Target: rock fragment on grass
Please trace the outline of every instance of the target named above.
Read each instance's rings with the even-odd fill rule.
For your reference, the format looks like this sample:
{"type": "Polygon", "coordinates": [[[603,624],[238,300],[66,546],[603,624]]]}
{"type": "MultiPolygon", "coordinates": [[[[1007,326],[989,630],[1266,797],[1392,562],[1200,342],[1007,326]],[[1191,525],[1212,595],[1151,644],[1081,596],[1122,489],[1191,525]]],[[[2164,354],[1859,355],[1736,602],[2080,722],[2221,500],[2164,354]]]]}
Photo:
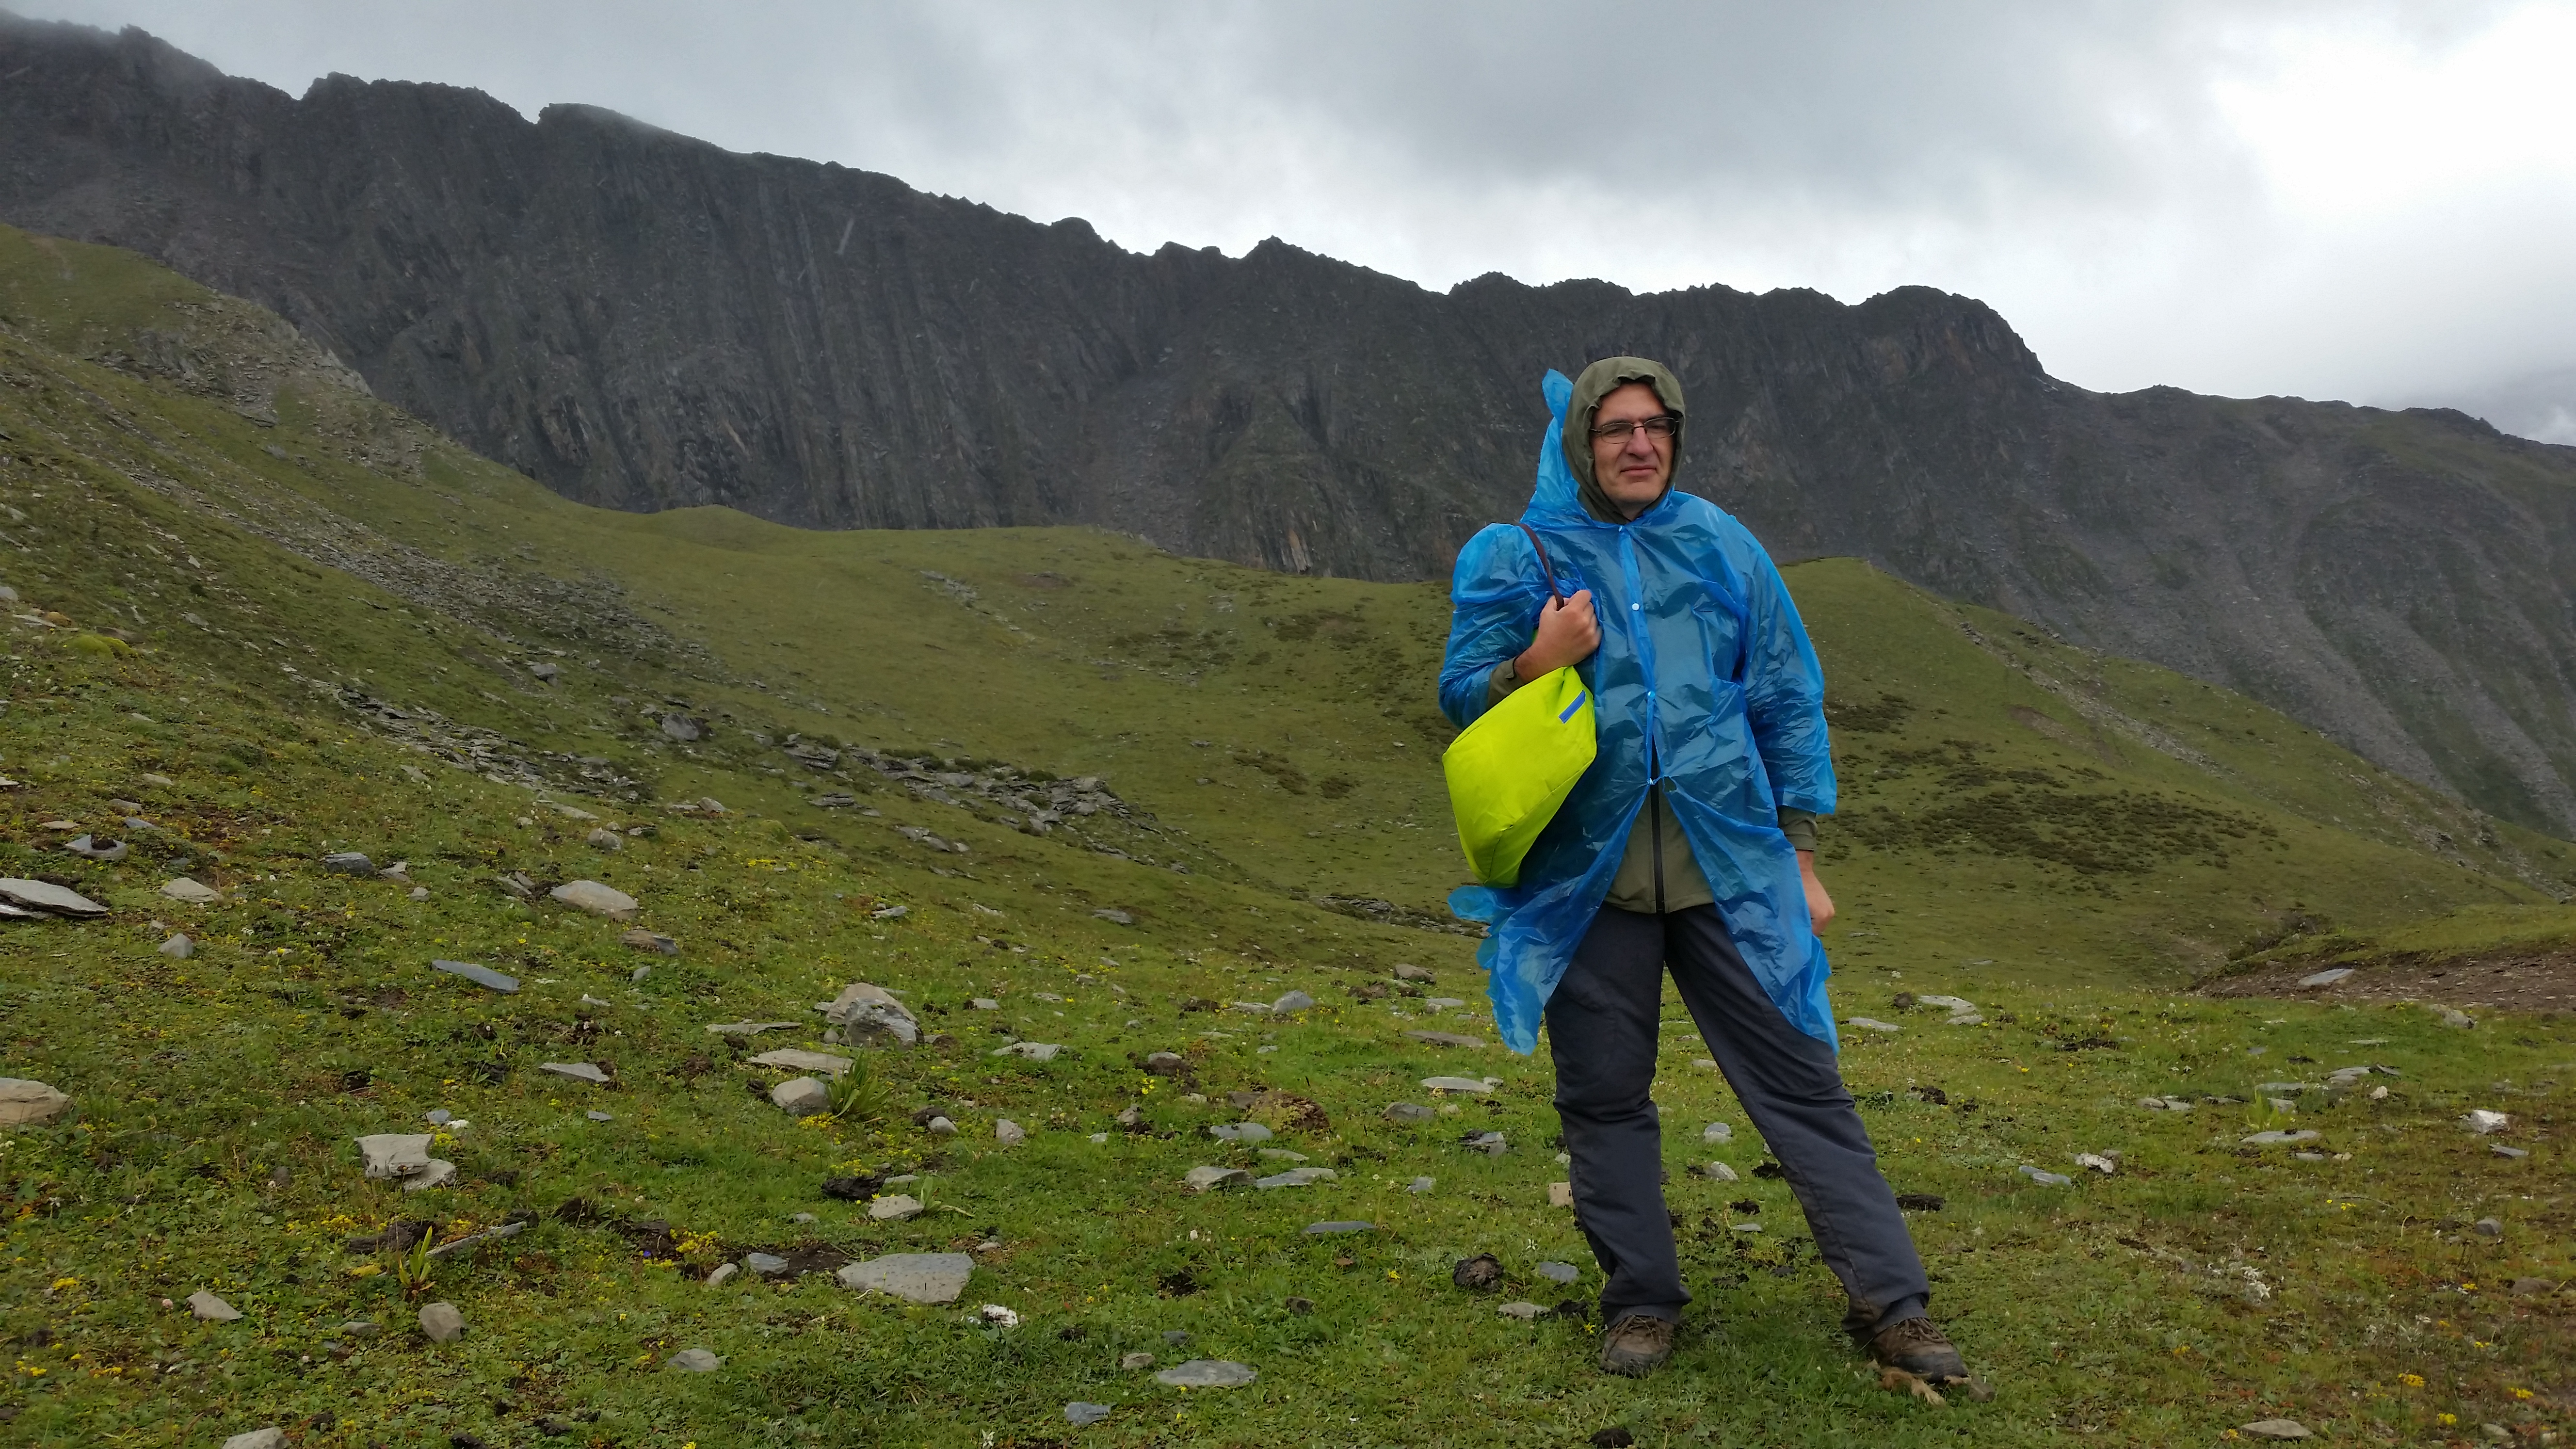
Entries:
{"type": "Polygon", "coordinates": [[[1192,1192],[1203,1192],[1249,1186],[1253,1183],[1252,1174],[1243,1169],[1209,1165],[1201,1165],[1191,1169],[1185,1174],[1184,1183],[1192,1192]]]}
{"type": "Polygon", "coordinates": [[[1151,1352],[1136,1351],[1123,1354],[1119,1361],[1120,1370],[1132,1372],[1152,1367],[1157,1357],[1151,1352]]]}
{"type": "Polygon", "coordinates": [[[719,1287],[736,1275],[740,1270],[739,1264],[727,1262],[718,1266],[703,1280],[706,1287],[719,1287]]]}
{"type": "Polygon", "coordinates": [[[1499,1304],[1496,1310],[1499,1315],[1527,1322],[1537,1320],[1545,1311],[1540,1305],[1525,1301],[1514,1301],[1499,1304]]]}
{"type": "Polygon", "coordinates": [[[692,1373],[711,1373],[721,1368],[723,1360],[711,1351],[701,1347],[693,1347],[674,1354],[665,1362],[668,1370],[692,1373]]]}
{"type": "Polygon", "coordinates": [[[783,1047],[745,1059],[751,1065],[807,1072],[819,1072],[837,1079],[847,1072],[852,1064],[852,1058],[783,1047]]]}
{"type": "Polygon", "coordinates": [[[826,1039],[853,1046],[872,1045],[912,1046],[920,1039],[919,1024],[907,1007],[887,989],[865,982],[847,985],[832,1002],[817,1005],[827,1023],[826,1039]]]}
{"type": "Polygon", "coordinates": [[[200,1290],[189,1296],[186,1301],[194,1316],[201,1320],[216,1322],[226,1322],[238,1320],[243,1316],[222,1298],[208,1290],[200,1290]]]}
{"type": "Polygon", "coordinates": [[[2248,1135],[2240,1139],[2242,1145],[2263,1146],[2283,1145],[2316,1140],[2322,1138],[2322,1133],[2314,1129],[2302,1129],[2294,1130],[2272,1129],[2248,1135]]]}
{"type": "Polygon", "coordinates": [[[823,1082],[811,1077],[796,1077],[773,1087],[768,1094],[774,1104],[798,1118],[817,1115],[829,1109],[829,1091],[823,1082]]]}
{"type": "Polygon", "coordinates": [[[2474,1134],[2483,1135],[2495,1133],[2510,1125],[2510,1115],[2485,1109],[2472,1109],[2460,1119],[2460,1124],[2474,1134]]]}
{"type": "Polygon", "coordinates": [[[517,993],[520,986],[519,979],[474,963],[433,959],[430,964],[433,970],[457,976],[503,994],[517,993]]]}
{"type": "Polygon", "coordinates": [[[401,1179],[405,1192],[425,1191],[450,1185],[457,1179],[459,1172],[454,1163],[441,1159],[432,1158],[425,1163],[422,1170],[401,1179]]]}
{"type": "Polygon", "coordinates": [[[1040,1063],[1052,1061],[1063,1049],[1062,1044],[1023,1041],[1011,1043],[988,1054],[994,1056],[1014,1056],[1040,1063]]]}
{"type": "Polygon", "coordinates": [[[330,852],[321,858],[322,869],[328,873],[358,876],[373,876],[377,871],[370,858],[362,852],[330,852]]]}
{"type": "Polygon", "coordinates": [[[1571,1285],[1581,1278],[1581,1270],[1573,1265],[1558,1261],[1544,1261],[1535,1265],[1534,1271],[1540,1276],[1560,1285],[1571,1285]]]}
{"type": "Polygon", "coordinates": [[[548,894],[557,902],[622,923],[631,923],[640,911],[640,903],[625,893],[597,881],[577,880],[554,887],[548,894]]]}
{"type": "Polygon", "coordinates": [[[108,915],[108,908],[68,888],[41,881],[15,878],[0,878],[0,902],[19,908],[18,913],[73,919],[90,919],[108,915]]]}
{"type": "Polygon", "coordinates": [[[2031,1165],[2022,1165],[2017,1170],[2036,1184],[2044,1186],[2068,1186],[2072,1184],[2073,1179],[2065,1175],[2047,1171],[2031,1165]]]}
{"type": "Polygon", "coordinates": [[[1357,1220],[1330,1220],[1309,1224],[1302,1230],[1302,1234],[1316,1236],[1339,1235],[1377,1231],[1377,1226],[1373,1221],[1357,1220]]]}
{"type": "Polygon", "coordinates": [[[1084,1401],[1068,1401],[1063,1408],[1063,1416],[1072,1426],[1081,1427],[1099,1422],[1110,1416],[1112,1409],[1109,1405],[1084,1401]]]}
{"type": "Polygon", "coordinates": [[[424,1306],[418,1312],[418,1323],[423,1334],[430,1342],[443,1343],[455,1341],[465,1335],[466,1325],[461,1313],[452,1303],[436,1302],[424,1306]]]}
{"type": "Polygon", "coordinates": [[[157,953],[177,960],[189,960],[194,954],[195,944],[191,938],[184,933],[175,933],[156,947],[157,953]]]}
{"type": "Polygon", "coordinates": [[[162,895],[176,902],[194,904],[206,904],[222,900],[219,892],[191,878],[183,876],[165,882],[159,891],[162,895]]]}
{"type": "Polygon", "coordinates": [[[223,1441],[222,1449],[285,1449],[287,1441],[282,1428],[272,1425],[232,1435],[223,1441]]]}
{"type": "Polygon", "coordinates": [[[1224,1360],[1194,1359],[1155,1374],[1156,1380],[1168,1386],[1201,1389],[1243,1387],[1257,1381],[1257,1371],[1244,1364],[1224,1360]]]}
{"type": "Polygon", "coordinates": [[[0,1077],[0,1128],[47,1125],[59,1119],[71,1109],[74,1099],[48,1084],[37,1080],[0,1077]]]}
{"type": "Polygon", "coordinates": [[[1020,1125],[1008,1119],[997,1119],[995,1126],[995,1135],[997,1143],[1000,1147],[1007,1148],[1017,1147],[1027,1140],[1027,1132],[1020,1125]]]}
{"type": "Polygon", "coordinates": [[[926,1207],[919,1200],[907,1194],[892,1194],[875,1198],[867,1206],[868,1217],[877,1221],[903,1221],[919,1215],[926,1207]]]}
{"type": "Polygon", "coordinates": [[[1410,1102],[1396,1102],[1388,1105],[1381,1114],[1386,1120],[1403,1124],[1416,1125],[1433,1121],[1435,1114],[1431,1108],[1410,1102]]]}
{"type": "Polygon", "coordinates": [[[622,933],[619,939],[622,944],[631,948],[649,951],[666,956],[675,956],[679,954],[679,945],[672,937],[637,927],[622,933]]]}
{"type": "Polygon", "coordinates": [[[837,1271],[836,1278],[845,1287],[864,1292],[879,1292],[917,1304],[943,1304],[955,1301],[965,1290],[974,1267],[970,1256],[961,1252],[936,1254],[895,1254],[848,1265],[837,1271]]]}
{"type": "Polygon", "coordinates": [[[2269,1418],[2239,1425],[2239,1432],[2254,1438],[2279,1441],[2302,1440],[2313,1437],[2312,1432],[2298,1421],[2285,1418],[2269,1418]]]}
{"type": "Polygon", "coordinates": [[[1474,1079],[1457,1076],[1436,1076],[1422,1080],[1420,1084],[1424,1089],[1435,1093],[1446,1092],[1476,1095],[1489,1095],[1501,1079],[1474,1079]]]}
{"type": "Polygon", "coordinates": [[[413,1176],[426,1170],[430,1161],[428,1151],[432,1139],[430,1134],[372,1134],[354,1139],[362,1157],[363,1172],[368,1179],[383,1180],[413,1176]]]}

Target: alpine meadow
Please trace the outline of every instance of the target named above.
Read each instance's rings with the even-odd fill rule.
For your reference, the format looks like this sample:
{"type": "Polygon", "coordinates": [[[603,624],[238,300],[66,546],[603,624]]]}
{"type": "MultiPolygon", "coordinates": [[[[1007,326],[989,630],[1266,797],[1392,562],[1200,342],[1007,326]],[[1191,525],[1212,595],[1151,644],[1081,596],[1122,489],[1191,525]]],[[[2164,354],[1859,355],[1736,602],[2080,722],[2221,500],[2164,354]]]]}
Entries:
{"type": "Polygon", "coordinates": [[[1934,1278],[1937,1311],[1994,1395],[1892,1393],[1838,1332],[1841,1300],[1782,1178],[1668,995],[1657,1095],[1692,1307],[1671,1369],[1639,1384],[1591,1368],[1598,1272],[1562,1196],[1548,1063],[1495,1045],[1472,935],[1443,905],[1465,876],[1439,775],[1443,586],[1266,573],[1083,527],[809,532],[706,506],[635,515],[573,503],[400,412],[279,318],[115,249],[0,229],[0,578],[8,614],[0,765],[0,1075],[15,1079],[0,1147],[0,1324],[14,1356],[0,1404],[10,1443],[335,1446],[2185,1444],[2300,1431],[2338,1444],[2561,1443],[2576,1412],[2576,1218],[2563,1151],[2576,1072],[2576,848],[2396,776],[2249,699],[1829,557],[1784,569],[1824,661],[1842,807],[1821,833],[1844,1069],[1934,1278]]]}

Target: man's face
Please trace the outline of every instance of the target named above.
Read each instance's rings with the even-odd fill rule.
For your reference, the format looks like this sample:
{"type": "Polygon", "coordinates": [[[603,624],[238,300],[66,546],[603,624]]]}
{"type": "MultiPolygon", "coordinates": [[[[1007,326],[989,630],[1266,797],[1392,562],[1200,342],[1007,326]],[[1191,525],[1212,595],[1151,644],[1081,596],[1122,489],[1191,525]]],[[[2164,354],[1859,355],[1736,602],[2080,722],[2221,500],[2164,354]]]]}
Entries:
{"type": "Polygon", "coordinates": [[[1654,504],[1663,494],[1671,476],[1675,445],[1673,437],[1654,437],[1645,427],[1628,427],[1624,438],[1603,435],[1602,430],[1664,416],[1667,411],[1652,385],[1638,382],[1623,385],[1602,398],[1593,419],[1592,447],[1595,477],[1602,491],[1631,518],[1654,504]]]}

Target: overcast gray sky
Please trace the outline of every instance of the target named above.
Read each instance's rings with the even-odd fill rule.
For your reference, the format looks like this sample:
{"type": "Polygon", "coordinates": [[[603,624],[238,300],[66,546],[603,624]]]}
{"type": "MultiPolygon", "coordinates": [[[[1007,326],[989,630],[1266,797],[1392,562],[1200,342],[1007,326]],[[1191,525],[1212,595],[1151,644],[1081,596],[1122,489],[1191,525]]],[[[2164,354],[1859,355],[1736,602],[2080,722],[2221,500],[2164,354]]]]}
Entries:
{"type": "Polygon", "coordinates": [[[1048,221],[1073,214],[1139,251],[1173,240],[1239,253],[1269,234],[1438,288],[1493,270],[1535,282],[1594,275],[1637,288],[1810,286],[1851,301],[1908,282],[1972,294],[1997,305],[2060,377],[2104,391],[2171,382],[2197,391],[2463,404],[2523,433],[2576,443],[2576,0],[2274,0],[1625,4],[994,0],[979,5],[747,0],[8,0],[23,13],[149,30],[225,69],[299,92],[325,72],[473,85],[531,113],[553,101],[586,101],[730,147],[839,161],[1048,221]]]}

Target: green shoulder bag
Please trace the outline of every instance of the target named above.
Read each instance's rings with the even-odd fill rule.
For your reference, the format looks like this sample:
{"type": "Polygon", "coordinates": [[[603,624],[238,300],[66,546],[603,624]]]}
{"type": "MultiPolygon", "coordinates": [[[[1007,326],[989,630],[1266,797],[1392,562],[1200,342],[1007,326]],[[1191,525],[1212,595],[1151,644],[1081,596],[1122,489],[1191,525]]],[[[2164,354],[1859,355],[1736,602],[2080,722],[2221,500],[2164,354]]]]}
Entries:
{"type": "MultiPolygon", "coordinates": [[[[1521,686],[1475,720],[1444,752],[1442,762],[1462,848],[1479,882],[1493,886],[1516,885],[1526,853],[1596,757],[1595,713],[1590,692],[1574,667],[1567,665],[1521,686]]],[[[1563,603],[1546,550],[1526,523],[1519,525],[1533,544],[1553,602],[1563,603]]]]}

